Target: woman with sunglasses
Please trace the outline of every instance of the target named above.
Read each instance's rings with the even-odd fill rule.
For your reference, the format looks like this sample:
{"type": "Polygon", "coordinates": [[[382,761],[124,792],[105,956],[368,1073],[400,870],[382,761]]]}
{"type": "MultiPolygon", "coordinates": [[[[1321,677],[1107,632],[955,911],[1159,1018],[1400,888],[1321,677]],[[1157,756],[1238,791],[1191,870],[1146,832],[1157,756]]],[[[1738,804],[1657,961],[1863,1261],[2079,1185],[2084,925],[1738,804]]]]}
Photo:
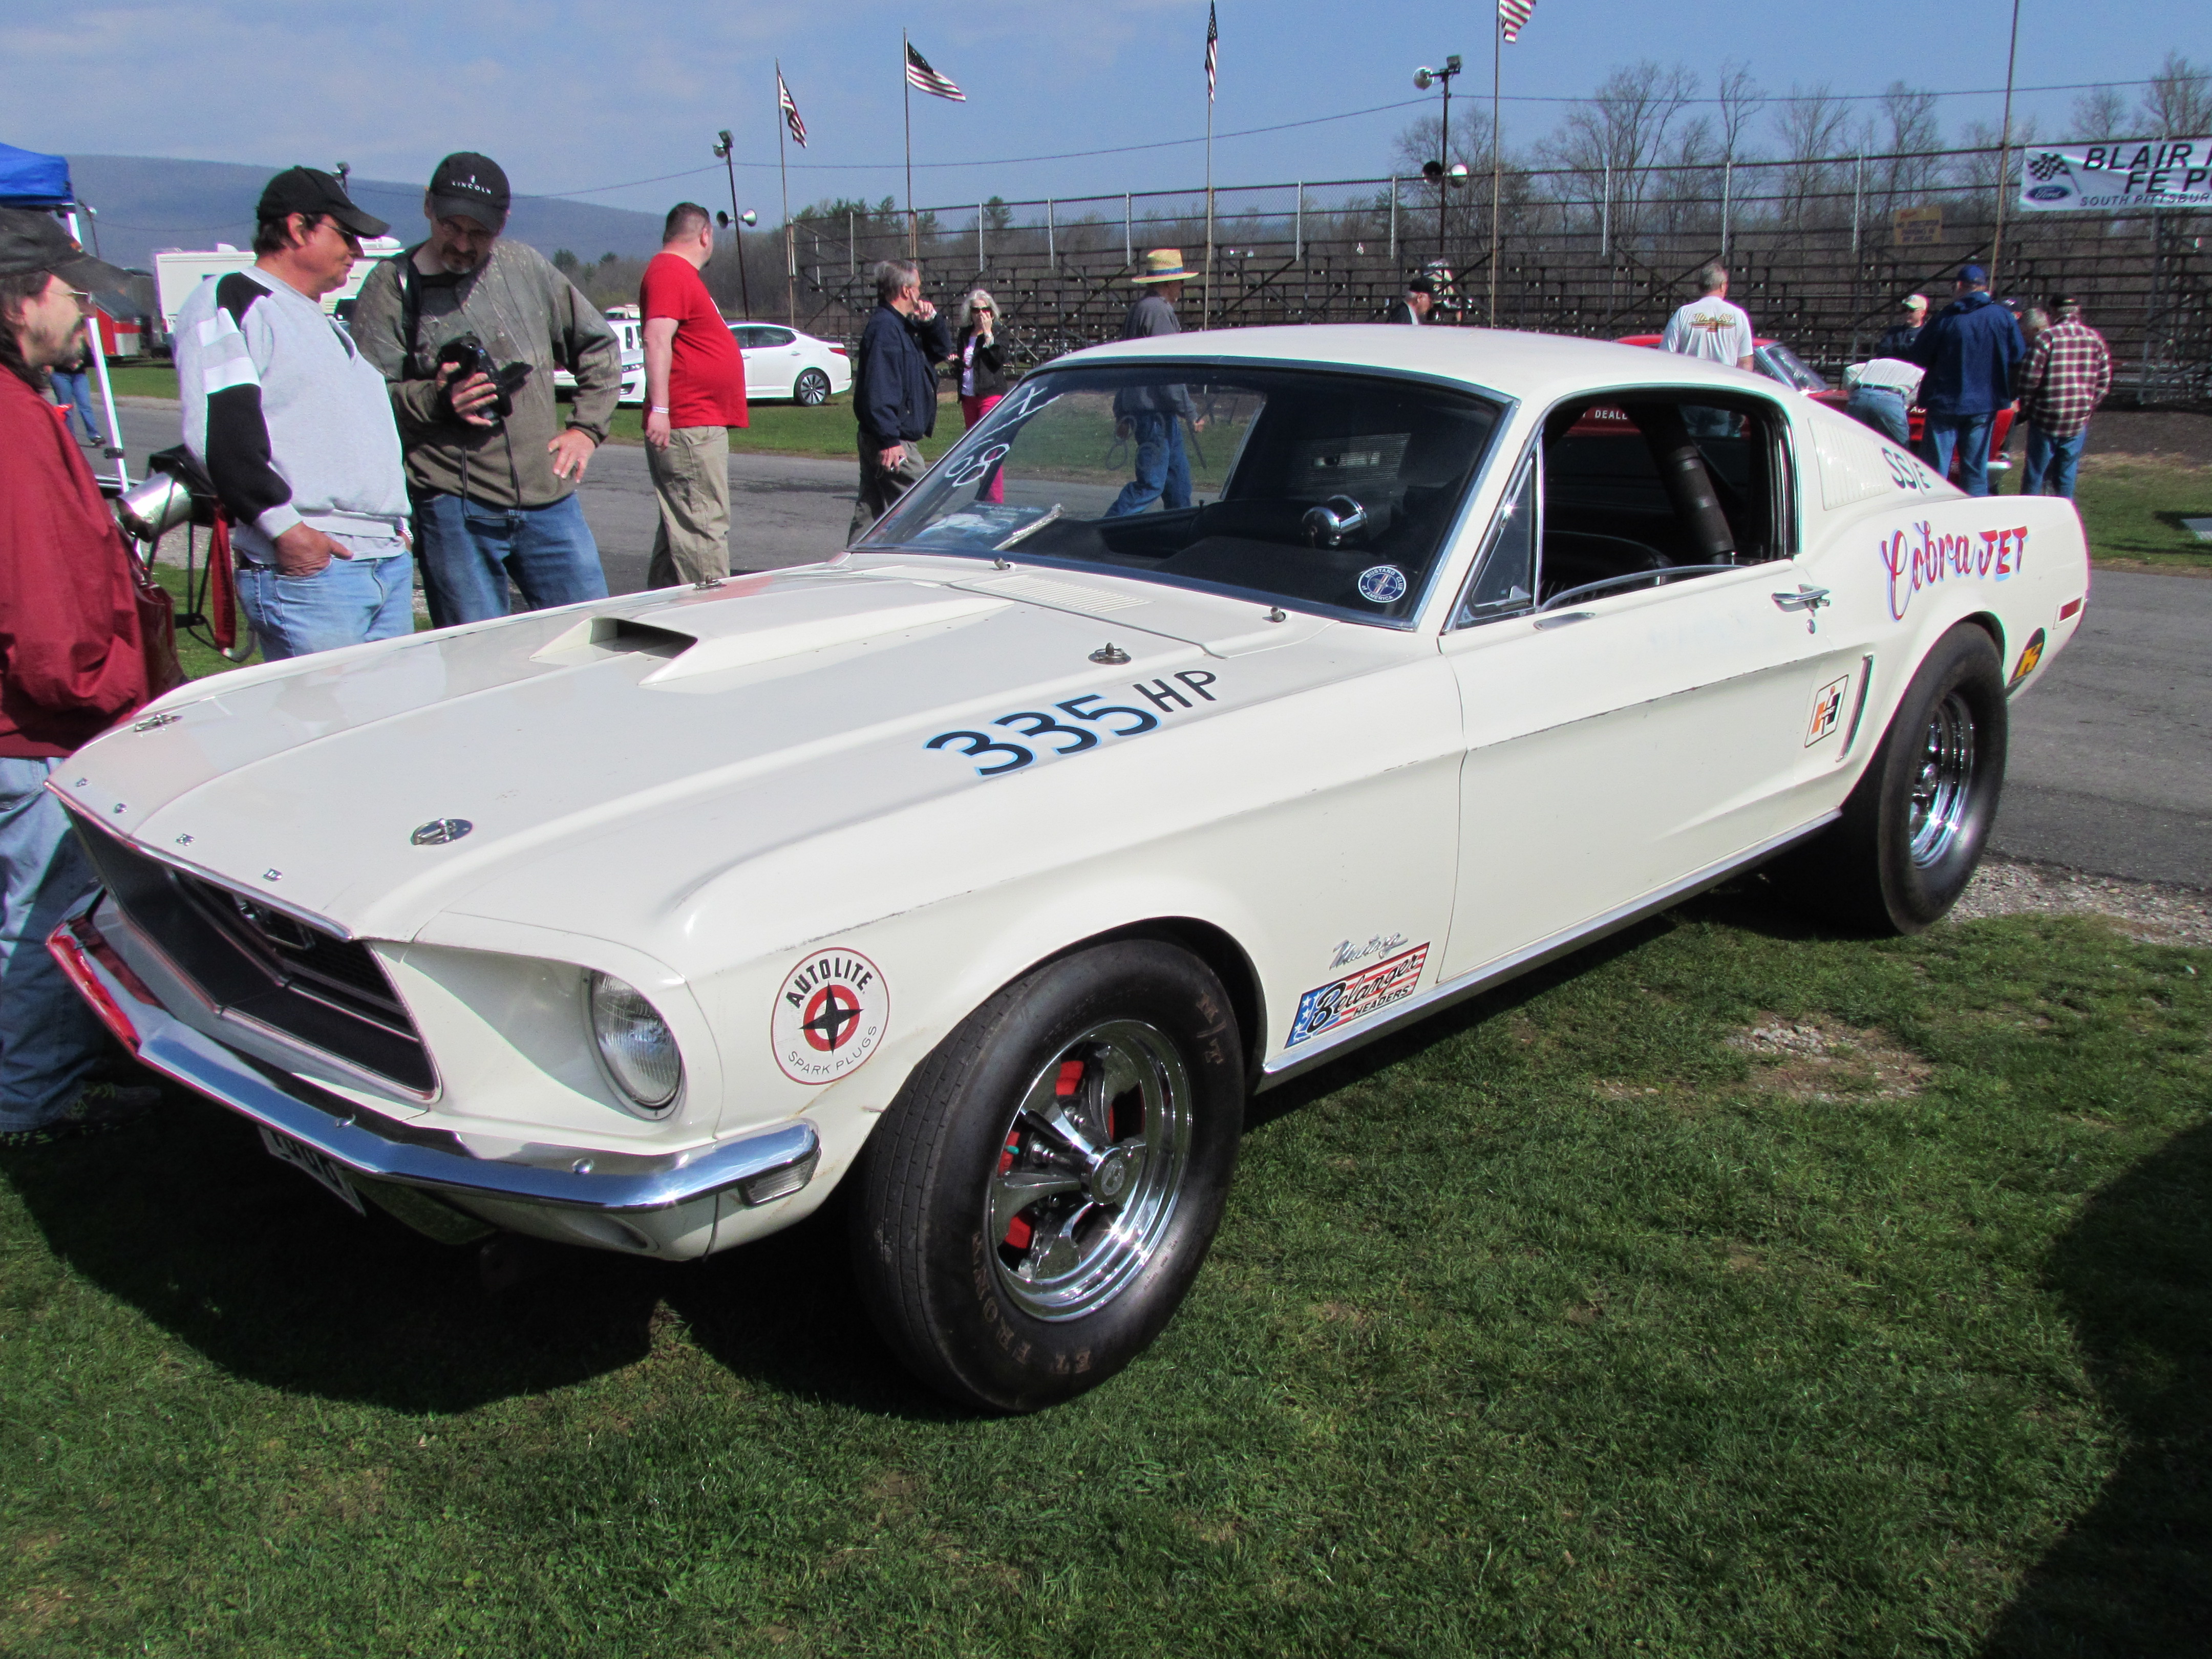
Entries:
{"type": "MultiPolygon", "coordinates": [[[[960,342],[955,360],[958,366],[960,402],[966,429],[972,429],[1002,398],[1006,386],[1002,351],[996,338],[996,307],[993,295],[981,287],[970,290],[963,301],[958,315],[957,337],[960,342]]],[[[988,488],[977,498],[995,502],[1003,501],[1003,479],[994,472],[988,488]]]]}

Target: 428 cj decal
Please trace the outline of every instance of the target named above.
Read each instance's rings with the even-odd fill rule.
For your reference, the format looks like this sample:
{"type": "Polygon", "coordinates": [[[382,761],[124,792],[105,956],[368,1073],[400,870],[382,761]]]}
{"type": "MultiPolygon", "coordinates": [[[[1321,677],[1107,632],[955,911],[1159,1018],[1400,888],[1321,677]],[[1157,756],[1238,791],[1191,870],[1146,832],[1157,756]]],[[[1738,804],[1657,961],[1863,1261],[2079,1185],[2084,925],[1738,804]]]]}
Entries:
{"type": "Polygon", "coordinates": [[[964,729],[941,732],[927,740],[925,748],[943,750],[959,744],[955,751],[978,763],[975,769],[980,777],[1000,775],[1028,767],[1037,759],[1039,750],[1048,755],[1073,755],[1100,746],[1103,738],[1129,738],[1158,728],[1165,717],[1198,707],[1193,697],[1209,703],[1219,701],[1208,688],[1218,678],[1208,671],[1180,672],[1170,678],[1133,684],[1131,691],[1151,707],[1105,703],[1103,694],[1091,694],[1052,703],[1053,713],[1023,709],[996,717],[988,724],[1012,732],[1025,741],[1015,741],[992,732],[964,729]],[[1005,757],[986,764],[985,758],[992,756],[1005,757]]]}

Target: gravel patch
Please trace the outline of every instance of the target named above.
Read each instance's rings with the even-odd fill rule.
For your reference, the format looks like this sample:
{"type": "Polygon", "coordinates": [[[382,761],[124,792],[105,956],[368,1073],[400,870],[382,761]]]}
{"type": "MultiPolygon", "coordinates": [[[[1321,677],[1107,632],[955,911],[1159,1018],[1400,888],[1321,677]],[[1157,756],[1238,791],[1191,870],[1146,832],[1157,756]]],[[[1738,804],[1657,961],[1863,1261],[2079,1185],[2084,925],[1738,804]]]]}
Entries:
{"type": "Polygon", "coordinates": [[[2212,946],[2212,892],[2177,885],[2092,874],[2060,866],[1987,856],[1949,915],[1957,921],[2008,915],[2100,915],[2113,918],[2133,939],[2154,944],[2212,946]]]}

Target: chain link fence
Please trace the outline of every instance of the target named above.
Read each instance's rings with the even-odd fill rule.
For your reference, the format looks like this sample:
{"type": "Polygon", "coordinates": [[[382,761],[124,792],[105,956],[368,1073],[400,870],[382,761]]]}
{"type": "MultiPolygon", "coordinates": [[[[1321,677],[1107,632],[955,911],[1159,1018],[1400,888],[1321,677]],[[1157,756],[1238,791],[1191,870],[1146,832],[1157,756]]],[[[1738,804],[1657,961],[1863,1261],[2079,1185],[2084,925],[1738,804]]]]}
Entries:
{"type": "MultiPolygon", "coordinates": [[[[1921,290],[1942,305],[1959,265],[1996,260],[1996,291],[2038,305],[2053,293],[2073,293],[2115,351],[2117,404],[2188,407],[2212,400],[2212,316],[2203,212],[2006,215],[1999,252],[1994,150],[1946,149],[1618,170],[1506,168],[1499,174],[1494,268],[1491,174],[1480,171],[1459,185],[1419,178],[1378,178],[1220,188],[1213,195],[1211,281],[1190,283],[1182,306],[1186,327],[1377,321],[1412,275],[1430,274],[1440,288],[1439,321],[1602,337],[1659,331],[1674,307],[1693,297],[1698,267],[1720,256],[1734,272],[1730,294],[1759,329],[1830,373],[1868,356],[1906,293],[1921,290]]],[[[973,284],[993,290],[1016,363],[1029,365],[1117,336],[1134,292],[1127,281],[1147,247],[1178,246],[1194,270],[1203,265],[1208,230],[1206,193],[1185,191],[929,207],[918,212],[914,240],[932,296],[947,305],[973,284]]],[[[854,338],[874,304],[873,264],[908,252],[908,216],[884,207],[803,214],[793,222],[788,283],[796,325],[831,338],[854,338]]],[[[771,232],[769,259],[752,252],[757,315],[782,310],[786,273],[771,232]]]]}

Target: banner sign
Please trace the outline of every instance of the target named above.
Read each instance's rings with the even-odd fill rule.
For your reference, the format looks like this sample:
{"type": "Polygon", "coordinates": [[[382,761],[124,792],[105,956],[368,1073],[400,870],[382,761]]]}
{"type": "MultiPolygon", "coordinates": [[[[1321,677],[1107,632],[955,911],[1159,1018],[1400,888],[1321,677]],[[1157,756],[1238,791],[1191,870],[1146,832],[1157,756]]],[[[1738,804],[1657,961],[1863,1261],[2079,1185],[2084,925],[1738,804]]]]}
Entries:
{"type": "Polygon", "coordinates": [[[2086,145],[2033,146],[2025,150],[2019,206],[2025,210],[2135,211],[2212,207],[2212,139],[2198,138],[2086,145]]]}
{"type": "Polygon", "coordinates": [[[1899,246],[1929,246],[1941,243],[1944,240],[1943,211],[1941,204],[1897,209],[1893,215],[1893,244],[1899,246]]]}

